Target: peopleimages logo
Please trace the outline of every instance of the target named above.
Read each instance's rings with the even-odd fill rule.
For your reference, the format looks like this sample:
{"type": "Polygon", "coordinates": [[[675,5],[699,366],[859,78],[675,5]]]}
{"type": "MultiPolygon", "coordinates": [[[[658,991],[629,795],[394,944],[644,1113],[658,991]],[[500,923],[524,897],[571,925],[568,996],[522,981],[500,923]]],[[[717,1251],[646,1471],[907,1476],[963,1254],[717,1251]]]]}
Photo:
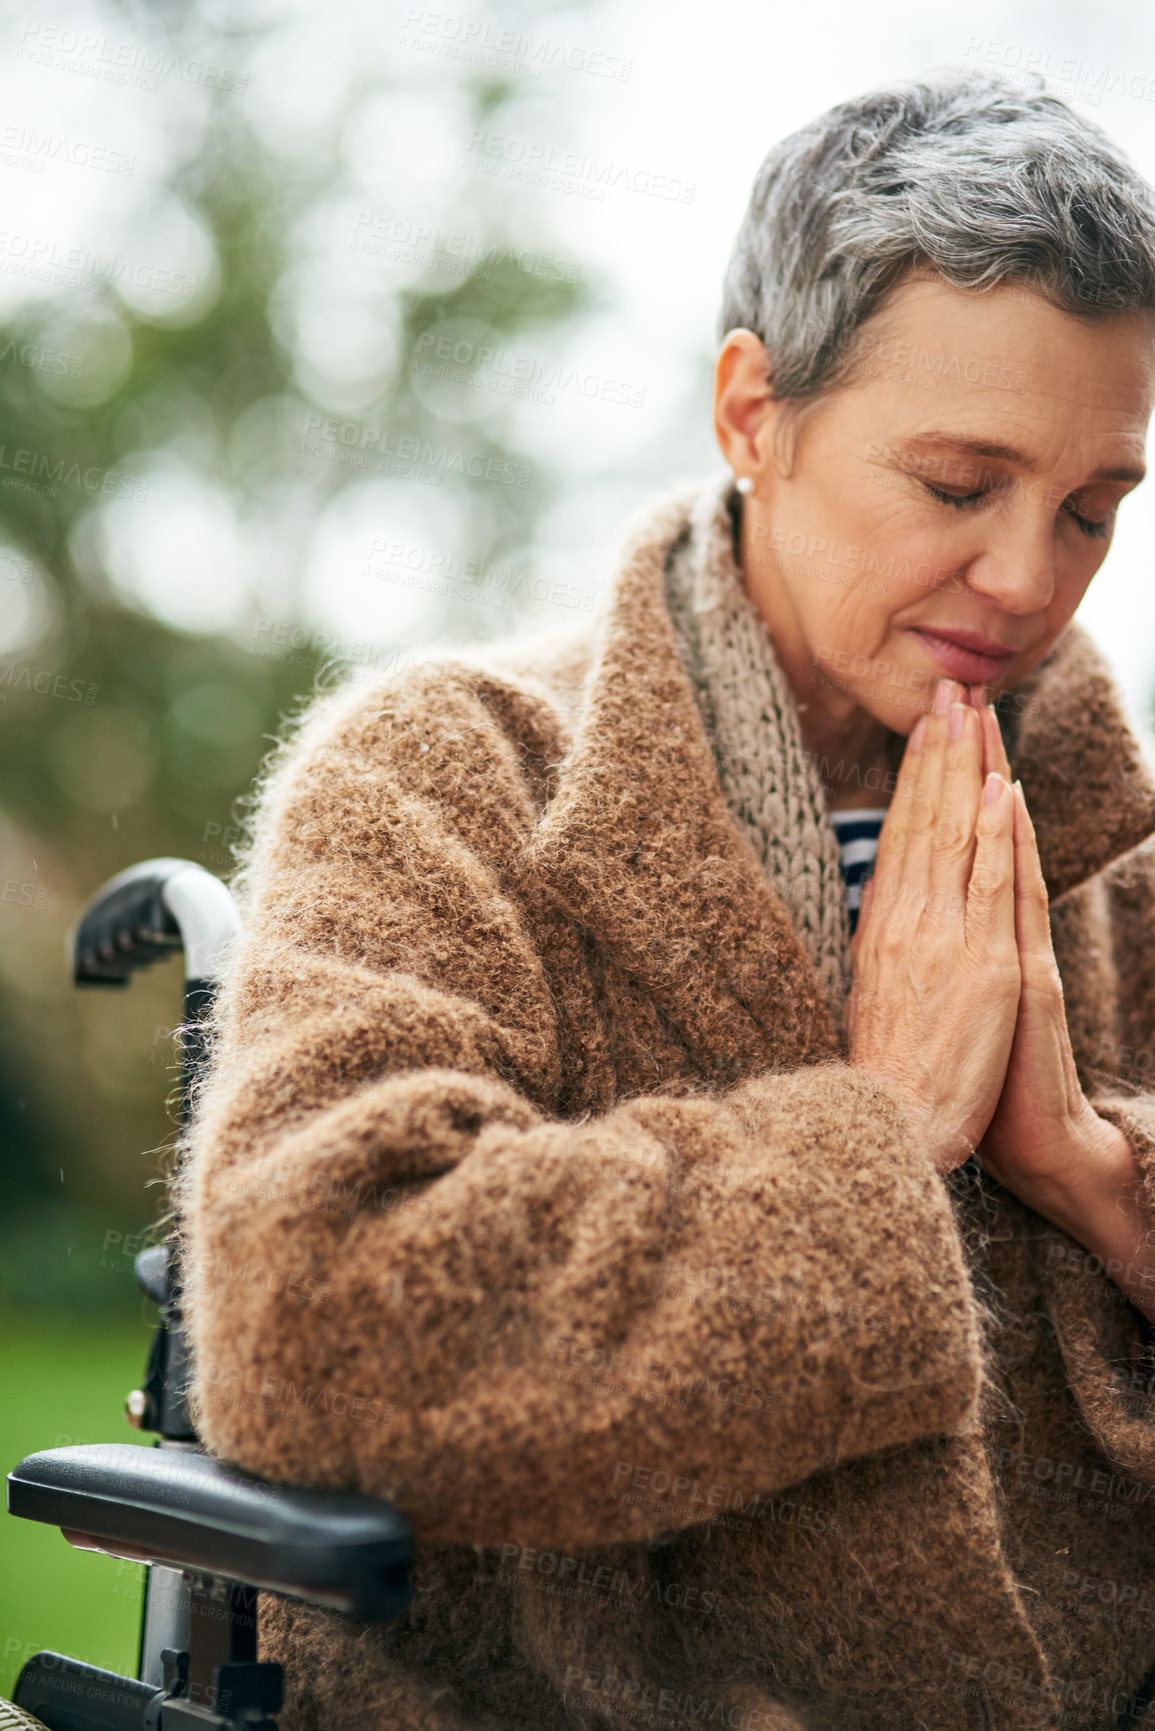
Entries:
{"type": "Polygon", "coordinates": [[[251,1368],[234,1367],[226,1371],[211,1365],[206,1367],[202,1378],[207,1385],[228,1390],[235,1404],[243,1404],[251,1411],[266,1410],[270,1407],[296,1423],[305,1412],[321,1411],[341,1417],[356,1418],[378,1423],[397,1410],[391,1403],[356,1391],[339,1389],[326,1384],[300,1383],[251,1368]]]}
{"type": "Polygon", "coordinates": [[[664,1581],[646,1574],[631,1575],[627,1570],[568,1554],[507,1542],[502,1544],[497,1580],[502,1584],[512,1584],[521,1574],[546,1578],[551,1585],[556,1582],[569,1590],[563,1595],[572,1598],[602,1599],[615,1598],[624,1609],[635,1610],[659,1604],[707,1615],[719,1605],[720,1595],[717,1591],[675,1581],[664,1581]]]}
{"type": "Polygon", "coordinates": [[[195,59],[182,60],[179,56],[129,41],[110,43],[108,37],[59,26],[25,22],[21,45],[15,50],[16,59],[68,71],[76,71],[106,82],[134,84],[142,88],[156,90],[158,78],[175,76],[182,81],[216,89],[244,91],[248,84],[248,74],[195,59]]]}
{"type": "Polygon", "coordinates": [[[548,37],[537,37],[513,28],[500,29],[487,20],[460,17],[441,11],[411,5],[405,19],[398,45],[418,47],[485,64],[506,62],[506,69],[520,71],[537,78],[544,67],[560,67],[623,82],[629,79],[633,61],[548,37]]]}
{"type": "Polygon", "coordinates": [[[67,352],[54,350],[32,342],[18,342],[11,338],[0,348],[0,363],[12,361],[31,370],[46,371],[53,375],[77,378],[83,376],[85,362],[82,357],[67,352]]]}
{"type": "Polygon", "coordinates": [[[592,611],[596,592],[567,582],[534,575],[530,570],[503,567],[495,563],[468,559],[459,563],[454,554],[435,551],[398,540],[374,540],[363,573],[365,579],[418,589],[424,592],[501,607],[508,606],[513,599],[533,600],[588,612],[592,611]]]}
{"type": "Polygon", "coordinates": [[[42,173],[47,161],[63,161],[71,165],[117,174],[132,175],[135,167],[135,157],[105,146],[92,144],[48,131],[39,132],[35,128],[14,123],[0,129],[0,159],[6,166],[27,167],[42,173]]]}
{"type": "Polygon", "coordinates": [[[462,270],[477,267],[482,280],[488,280],[487,268],[515,268],[528,275],[552,281],[576,282],[583,276],[583,264],[529,248],[497,243],[463,230],[444,230],[438,225],[385,213],[361,210],[353,225],[349,248],[373,256],[395,258],[462,270]]]}
{"type": "Polygon", "coordinates": [[[103,288],[125,282],[135,287],[188,299],[198,292],[201,279],[138,260],[99,253],[83,246],[63,247],[55,238],[4,229],[0,231],[0,267],[15,274],[33,275],[43,280],[54,271],[58,281],[72,279],[73,286],[98,285],[103,288]]]}
{"type": "Polygon", "coordinates": [[[93,705],[99,685],[49,670],[33,671],[29,665],[12,662],[0,668],[0,701],[5,700],[11,691],[23,690],[56,697],[66,701],[93,705]]]}
{"type": "Polygon", "coordinates": [[[26,476],[53,490],[59,485],[76,485],[91,493],[103,493],[144,501],[148,494],[148,480],[91,465],[85,467],[24,448],[13,448],[0,443],[0,472],[7,471],[14,477],[26,476]]]}
{"type": "Polygon", "coordinates": [[[1087,92],[1097,97],[1096,105],[1100,105],[1103,94],[1120,95],[1147,101],[1155,101],[1155,77],[1104,63],[1097,64],[1078,57],[1059,58],[1048,49],[1035,48],[1008,41],[972,36],[966,51],[966,58],[982,60],[1004,74],[1018,73],[1026,78],[1041,77],[1061,86],[1068,86],[1087,99],[1087,92]]]}
{"type": "Polygon", "coordinates": [[[470,154],[465,159],[468,166],[503,173],[505,177],[576,191],[596,200],[604,199],[607,190],[621,190],[674,202],[691,204],[698,184],[658,172],[650,167],[575,151],[560,150],[546,142],[522,139],[475,128],[470,137],[470,154]]]}
{"type": "Polygon", "coordinates": [[[555,401],[559,391],[568,391],[578,397],[640,408],[645,402],[646,385],[568,366],[563,362],[552,362],[487,341],[475,341],[458,331],[432,329],[422,332],[417,338],[411,371],[424,371],[451,381],[504,391],[514,395],[533,393],[535,399],[549,404],[555,401]]]}
{"type": "Polygon", "coordinates": [[[389,459],[440,475],[449,473],[522,488],[528,487],[532,475],[529,466],[511,458],[466,452],[462,449],[435,445],[429,440],[354,421],[343,421],[311,414],[306,418],[298,448],[304,454],[383,471],[389,459]]]}

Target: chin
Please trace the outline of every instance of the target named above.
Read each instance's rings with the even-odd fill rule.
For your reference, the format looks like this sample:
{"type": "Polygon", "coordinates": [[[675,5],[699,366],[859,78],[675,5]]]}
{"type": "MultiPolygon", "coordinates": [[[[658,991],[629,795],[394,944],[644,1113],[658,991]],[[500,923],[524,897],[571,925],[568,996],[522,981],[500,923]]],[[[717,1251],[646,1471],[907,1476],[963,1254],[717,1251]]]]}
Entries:
{"type": "Polygon", "coordinates": [[[891,731],[907,738],[921,716],[929,711],[934,693],[926,693],[924,701],[917,701],[913,693],[907,704],[900,705],[864,706],[875,720],[891,731]]]}

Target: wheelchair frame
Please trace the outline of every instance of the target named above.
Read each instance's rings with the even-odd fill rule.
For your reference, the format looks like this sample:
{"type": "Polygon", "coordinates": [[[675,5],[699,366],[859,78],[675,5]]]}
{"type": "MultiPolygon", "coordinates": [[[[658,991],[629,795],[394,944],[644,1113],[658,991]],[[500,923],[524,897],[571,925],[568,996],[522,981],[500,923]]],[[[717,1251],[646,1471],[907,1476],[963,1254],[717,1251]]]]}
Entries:
{"type": "MultiPolygon", "coordinates": [[[[58,1527],[72,1545],[147,1565],[136,1678],[124,1677],[47,1650],[36,1654],[22,1668],[12,1701],[50,1731],[272,1731],[284,1696],[282,1666],[257,1660],[258,1590],[379,1623],[401,1615],[411,1601],[412,1530],[402,1514],[387,1502],[362,1495],[279,1486],[205,1454],[185,1406],[189,1365],[181,1306],[181,1276],[176,1240],[144,1250],[135,1258],[135,1278],[160,1310],[142,1385],[125,1399],[128,1423],[157,1436],[151,1449],[125,1443],[81,1445],[31,1453],[7,1475],[9,1513],[58,1527]]],[[[90,901],[70,942],[73,979],[78,986],[124,988],[135,971],[183,949],[185,977],[179,1117],[182,1132],[189,1123],[192,1086],[207,1057],[202,1024],[217,989],[221,962],[241,923],[229,887],[194,862],[160,857],[140,863],[109,880],[90,901]]]]}

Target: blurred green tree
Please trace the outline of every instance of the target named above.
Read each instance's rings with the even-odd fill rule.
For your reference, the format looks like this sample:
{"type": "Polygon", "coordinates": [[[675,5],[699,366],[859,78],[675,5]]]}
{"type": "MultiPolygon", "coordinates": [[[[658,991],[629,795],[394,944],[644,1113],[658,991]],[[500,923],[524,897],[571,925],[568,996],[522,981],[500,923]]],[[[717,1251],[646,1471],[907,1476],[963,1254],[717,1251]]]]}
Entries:
{"type": "MultiPolygon", "coordinates": [[[[111,874],[143,857],[188,856],[227,877],[255,774],[285,719],[342,672],[342,651],[302,628],[293,652],[276,647],[300,621],[304,544],[280,571],[275,632],[257,584],[245,603],[251,633],[183,630],[153,613],[118,582],[108,534],[109,508],[126,509],[167,463],[225,498],[238,521],[310,523],[346,489],[364,483],[363,468],[319,457],[301,433],[317,415],[415,442],[435,467],[450,442],[459,462],[442,476],[482,568],[528,543],[552,482],[515,444],[502,415],[439,419],[436,390],[415,388],[414,363],[423,335],[449,321],[470,321],[501,336],[558,331],[597,300],[582,275],[523,267],[524,247],[494,202],[471,201],[475,257],[449,260],[381,296],[396,339],[390,362],[355,382],[355,414],[303,358],[284,308],[309,223],[342,179],[340,143],[288,165],[269,152],[232,95],[214,92],[205,135],[162,192],[192,214],[210,241],[218,290],[177,319],[141,312],[112,280],[101,295],[79,287],[24,303],[0,334],[0,599],[32,606],[36,629],[0,659],[0,828],[7,893],[0,891],[0,1129],[13,1155],[0,1168],[0,1301],[107,1293],[105,1246],[160,1215],[159,1150],[172,1136],[173,1052],[167,1033],[181,1016],[179,966],[171,961],[118,998],[73,992],[64,962],[65,939],[88,895],[111,874]],[[74,357],[70,374],[20,361],[46,352],[74,357]],[[521,485],[488,485],[494,462],[514,466],[521,485]]],[[[486,124],[512,93],[491,77],[466,86],[474,125],[486,124]]],[[[469,609],[469,635],[509,629],[519,606],[514,594],[501,612],[469,609]]],[[[386,667],[406,646],[382,640],[369,658],[386,667]]],[[[350,105],[381,93],[367,82],[349,94],[350,105]]]]}

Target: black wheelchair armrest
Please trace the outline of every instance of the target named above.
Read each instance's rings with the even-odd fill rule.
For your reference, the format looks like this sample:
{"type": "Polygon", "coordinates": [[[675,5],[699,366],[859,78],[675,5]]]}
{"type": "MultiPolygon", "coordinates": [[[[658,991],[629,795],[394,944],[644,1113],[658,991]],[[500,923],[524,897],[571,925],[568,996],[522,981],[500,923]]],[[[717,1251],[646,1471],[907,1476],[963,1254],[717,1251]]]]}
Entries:
{"type": "Polygon", "coordinates": [[[8,1476],[8,1506],[10,1514],[56,1526],[78,1547],[177,1569],[188,1569],[349,1614],[368,1623],[389,1620],[403,1613],[410,1600],[409,1566],[413,1555],[413,1529],[390,1504],[359,1494],[278,1486],[198,1452],[127,1444],[89,1444],[37,1452],[24,1458],[8,1476]]]}

